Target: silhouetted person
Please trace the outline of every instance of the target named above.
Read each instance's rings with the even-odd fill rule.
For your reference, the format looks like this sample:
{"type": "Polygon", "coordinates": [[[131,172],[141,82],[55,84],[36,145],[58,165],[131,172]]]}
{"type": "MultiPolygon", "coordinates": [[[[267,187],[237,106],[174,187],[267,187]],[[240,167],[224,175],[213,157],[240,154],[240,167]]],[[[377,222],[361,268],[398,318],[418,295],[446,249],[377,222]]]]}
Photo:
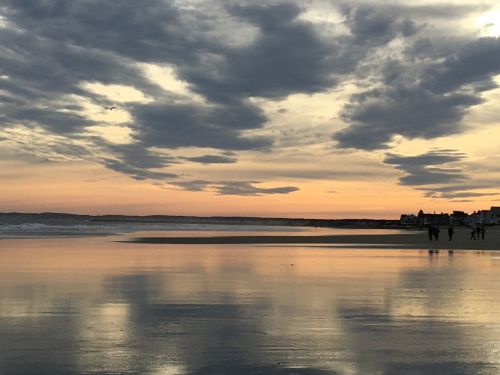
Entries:
{"type": "Polygon", "coordinates": [[[476,229],[476,238],[479,239],[481,232],[481,227],[477,226],[476,229]]]}
{"type": "Polygon", "coordinates": [[[428,236],[430,241],[432,241],[433,235],[433,228],[430,224],[428,227],[428,236]]]}
{"type": "Polygon", "coordinates": [[[471,239],[476,240],[476,233],[475,228],[472,228],[471,235],[471,239]]]}
{"type": "Polygon", "coordinates": [[[480,235],[481,233],[481,239],[484,240],[485,236],[485,228],[484,224],[481,228],[480,235]]]}
{"type": "Polygon", "coordinates": [[[450,226],[448,229],[448,233],[449,241],[452,241],[453,236],[454,232],[454,230],[453,226],[450,226]]]}
{"type": "Polygon", "coordinates": [[[440,231],[439,227],[434,227],[433,229],[433,233],[436,241],[438,240],[440,231]]]}

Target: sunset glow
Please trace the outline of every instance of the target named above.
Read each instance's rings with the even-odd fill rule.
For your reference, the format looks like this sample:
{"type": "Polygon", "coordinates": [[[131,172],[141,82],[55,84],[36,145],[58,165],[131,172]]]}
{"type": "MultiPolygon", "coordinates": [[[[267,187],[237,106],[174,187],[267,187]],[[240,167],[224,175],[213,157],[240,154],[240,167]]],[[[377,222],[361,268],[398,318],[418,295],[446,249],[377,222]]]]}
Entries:
{"type": "Polygon", "coordinates": [[[148,0],[139,10],[132,1],[105,4],[95,0],[58,6],[49,2],[4,2],[0,9],[0,116],[0,211],[62,211],[90,214],[120,213],[127,214],[230,215],[314,217],[397,218],[401,212],[466,210],[471,211],[500,204],[499,133],[500,73],[500,9],[495,1],[413,2],[411,6],[400,2],[355,1],[348,4],[321,1],[264,3],[148,0]]]}

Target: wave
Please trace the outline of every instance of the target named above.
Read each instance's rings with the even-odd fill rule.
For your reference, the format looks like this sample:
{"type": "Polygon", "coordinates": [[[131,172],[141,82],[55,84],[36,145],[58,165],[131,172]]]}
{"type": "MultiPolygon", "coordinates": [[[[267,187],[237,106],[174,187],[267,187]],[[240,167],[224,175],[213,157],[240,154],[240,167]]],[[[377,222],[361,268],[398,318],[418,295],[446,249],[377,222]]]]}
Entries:
{"type": "Polygon", "coordinates": [[[298,232],[303,230],[303,228],[297,228],[256,225],[234,225],[212,224],[186,224],[164,223],[70,223],[37,223],[0,223],[0,237],[41,237],[64,236],[101,236],[137,232],[152,231],[183,232],[211,232],[215,231],[238,232],[272,232],[291,231],[298,232]]]}

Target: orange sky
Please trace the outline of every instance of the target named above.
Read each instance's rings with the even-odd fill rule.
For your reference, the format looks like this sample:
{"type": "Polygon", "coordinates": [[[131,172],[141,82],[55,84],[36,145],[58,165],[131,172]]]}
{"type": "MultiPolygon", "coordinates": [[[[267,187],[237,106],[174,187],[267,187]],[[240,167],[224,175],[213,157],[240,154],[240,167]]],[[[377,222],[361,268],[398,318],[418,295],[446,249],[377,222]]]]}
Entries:
{"type": "Polygon", "coordinates": [[[477,3],[459,0],[444,3],[420,0],[408,5],[395,1],[354,1],[349,7],[317,0],[305,4],[290,2],[232,7],[223,2],[172,4],[159,0],[149,1],[150,11],[140,13],[127,2],[95,11],[91,2],[56,12],[47,4],[11,3],[0,10],[0,37],[4,45],[0,53],[0,211],[38,212],[42,211],[102,214],[240,215],[333,218],[398,218],[401,213],[487,209],[500,203],[500,118],[497,111],[500,100],[500,7],[494,0],[477,3]]]}

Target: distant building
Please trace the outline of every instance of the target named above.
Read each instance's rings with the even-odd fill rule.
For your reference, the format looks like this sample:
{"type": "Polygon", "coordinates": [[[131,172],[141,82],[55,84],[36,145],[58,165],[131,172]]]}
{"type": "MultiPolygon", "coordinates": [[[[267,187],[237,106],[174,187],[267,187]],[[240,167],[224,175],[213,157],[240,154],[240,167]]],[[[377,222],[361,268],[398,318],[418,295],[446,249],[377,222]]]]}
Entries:
{"type": "Polygon", "coordinates": [[[490,210],[484,210],[474,211],[471,215],[463,211],[454,211],[451,215],[447,213],[426,213],[422,210],[419,211],[417,215],[411,214],[402,214],[400,218],[400,225],[405,226],[417,226],[422,230],[429,225],[434,226],[447,226],[452,225],[461,226],[468,225],[472,226],[483,225],[500,225],[500,207],[491,207],[490,210]]]}
{"type": "Polygon", "coordinates": [[[453,211],[452,215],[451,216],[451,224],[454,225],[458,225],[458,226],[467,224],[467,220],[469,215],[463,211],[453,211]]]}
{"type": "Polygon", "coordinates": [[[470,216],[469,214],[468,223],[471,225],[476,225],[489,224],[489,223],[491,216],[491,211],[489,210],[477,210],[479,211],[474,211],[470,216]]]}
{"type": "Polygon", "coordinates": [[[493,207],[493,205],[490,209],[491,213],[491,224],[500,224],[500,207],[493,207]]]}
{"type": "Polygon", "coordinates": [[[448,226],[451,222],[450,215],[446,213],[438,213],[440,214],[432,213],[434,214],[425,213],[421,210],[420,210],[417,217],[417,222],[420,228],[430,225],[435,226],[448,226]]]}
{"type": "Polygon", "coordinates": [[[413,214],[402,214],[400,218],[400,224],[403,226],[413,226],[417,225],[417,216],[413,214]]]}
{"type": "Polygon", "coordinates": [[[500,224],[500,207],[491,207],[490,210],[484,210],[474,211],[469,217],[467,222],[471,225],[493,225],[500,224]]]}

